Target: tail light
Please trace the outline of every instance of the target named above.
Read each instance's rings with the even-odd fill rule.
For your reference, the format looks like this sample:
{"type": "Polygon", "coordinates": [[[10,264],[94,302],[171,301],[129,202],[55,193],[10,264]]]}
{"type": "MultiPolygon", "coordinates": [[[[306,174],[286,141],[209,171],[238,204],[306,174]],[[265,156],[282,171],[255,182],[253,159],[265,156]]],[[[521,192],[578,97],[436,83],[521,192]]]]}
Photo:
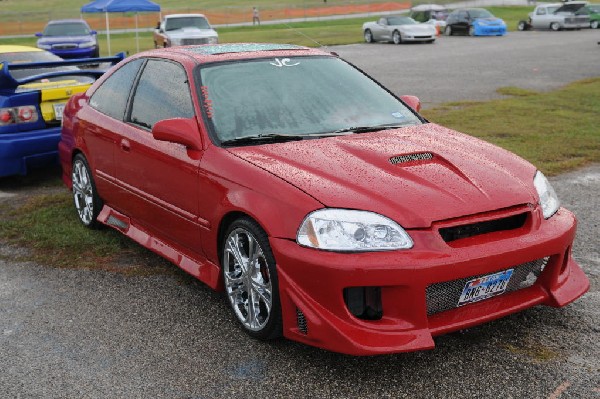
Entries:
{"type": "Polygon", "coordinates": [[[18,106],[20,107],[4,108],[0,108],[0,126],[4,126],[14,124],[35,122],[39,119],[37,110],[35,106],[18,106]]]}

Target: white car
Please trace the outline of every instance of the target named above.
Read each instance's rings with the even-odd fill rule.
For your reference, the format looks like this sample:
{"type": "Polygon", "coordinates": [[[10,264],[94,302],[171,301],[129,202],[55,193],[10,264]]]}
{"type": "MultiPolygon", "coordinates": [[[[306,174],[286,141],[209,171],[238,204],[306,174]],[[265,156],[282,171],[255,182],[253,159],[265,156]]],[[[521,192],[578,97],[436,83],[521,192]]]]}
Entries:
{"type": "Polygon", "coordinates": [[[210,25],[206,17],[202,14],[171,14],[164,17],[159,23],[154,33],[154,42],[155,48],[186,45],[207,44],[213,44],[218,43],[218,34],[210,25]]]}
{"type": "Polygon", "coordinates": [[[402,16],[381,17],[377,22],[368,22],[363,25],[364,40],[368,43],[379,41],[392,42],[396,44],[407,42],[421,42],[432,43],[435,41],[437,32],[435,26],[430,24],[420,24],[410,17],[402,16]]]}
{"type": "Polygon", "coordinates": [[[445,21],[449,14],[449,10],[444,6],[439,5],[435,4],[422,4],[416,6],[412,8],[409,16],[418,22],[424,23],[431,24],[435,26],[439,32],[443,32],[446,25],[445,21]]]}
{"type": "Polygon", "coordinates": [[[520,21],[518,25],[518,30],[537,29],[549,29],[554,31],[558,31],[564,29],[578,29],[590,27],[590,20],[589,15],[581,12],[583,8],[588,3],[583,1],[571,1],[565,3],[545,4],[541,4],[536,7],[533,12],[529,14],[529,21],[520,21]]]}

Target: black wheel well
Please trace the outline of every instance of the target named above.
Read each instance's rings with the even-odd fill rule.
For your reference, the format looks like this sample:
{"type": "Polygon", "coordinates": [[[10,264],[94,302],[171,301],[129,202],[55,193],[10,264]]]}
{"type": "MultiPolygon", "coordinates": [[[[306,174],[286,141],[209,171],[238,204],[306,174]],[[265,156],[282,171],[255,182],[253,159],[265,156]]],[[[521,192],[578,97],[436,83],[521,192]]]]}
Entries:
{"type": "Polygon", "coordinates": [[[224,235],[230,225],[236,220],[240,218],[245,217],[253,220],[260,225],[256,220],[247,214],[243,212],[239,211],[232,211],[223,216],[219,224],[219,227],[217,233],[217,247],[218,265],[221,266],[221,257],[223,246],[224,239],[224,235]]]}

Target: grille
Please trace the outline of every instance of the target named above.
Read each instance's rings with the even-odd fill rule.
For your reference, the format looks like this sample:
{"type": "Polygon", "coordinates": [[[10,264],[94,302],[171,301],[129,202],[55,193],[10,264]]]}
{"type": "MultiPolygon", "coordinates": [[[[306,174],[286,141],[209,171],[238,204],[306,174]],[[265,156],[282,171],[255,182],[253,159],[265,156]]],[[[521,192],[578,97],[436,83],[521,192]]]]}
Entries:
{"type": "Polygon", "coordinates": [[[297,308],[296,309],[297,323],[299,331],[304,334],[308,334],[308,327],[307,322],[305,316],[301,310],[297,308]]]}
{"type": "Polygon", "coordinates": [[[79,47],[75,44],[61,44],[57,45],[52,45],[53,49],[73,49],[79,47]]]}
{"type": "Polygon", "coordinates": [[[401,163],[409,162],[414,161],[419,161],[430,160],[433,158],[433,154],[429,152],[423,153],[417,153],[402,155],[395,156],[389,159],[389,162],[394,165],[401,163]]]}
{"type": "MultiPolygon", "coordinates": [[[[493,273],[489,273],[451,281],[433,284],[427,287],[426,292],[427,310],[427,314],[431,315],[458,307],[458,303],[464,287],[467,282],[473,279],[488,275],[493,273]]],[[[532,286],[535,283],[548,262],[549,256],[513,267],[514,271],[510,279],[505,292],[510,292],[515,291],[532,286]]]]}
{"type": "Polygon", "coordinates": [[[184,38],[186,39],[182,39],[182,45],[190,45],[203,44],[207,44],[209,39],[207,38],[184,38]]]}
{"type": "Polygon", "coordinates": [[[524,213],[499,219],[463,225],[444,228],[440,228],[439,232],[445,242],[450,242],[456,240],[494,232],[517,229],[523,226],[527,218],[527,213],[524,213]]]}

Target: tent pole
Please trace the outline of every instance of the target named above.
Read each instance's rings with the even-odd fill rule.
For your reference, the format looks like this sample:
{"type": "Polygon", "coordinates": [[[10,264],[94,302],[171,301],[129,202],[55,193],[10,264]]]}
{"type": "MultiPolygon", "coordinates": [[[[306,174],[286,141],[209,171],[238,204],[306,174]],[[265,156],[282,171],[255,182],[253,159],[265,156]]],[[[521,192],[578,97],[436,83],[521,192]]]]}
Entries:
{"type": "Polygon", "coordinates": [[[113,53],[111,52],[110,39],[110,33],[109,20],[108,11],[106,11],[105,14],[106,22],[107,34],[107,38],[108,56],[109,56],[113,53]]]}
{"type": "Polygon", "coordinates": [[[136,38],[136,52],[139,52],[139,40],[138,23],[138,14],[140,14],[136,12],[135,17],[136,38]]]}

